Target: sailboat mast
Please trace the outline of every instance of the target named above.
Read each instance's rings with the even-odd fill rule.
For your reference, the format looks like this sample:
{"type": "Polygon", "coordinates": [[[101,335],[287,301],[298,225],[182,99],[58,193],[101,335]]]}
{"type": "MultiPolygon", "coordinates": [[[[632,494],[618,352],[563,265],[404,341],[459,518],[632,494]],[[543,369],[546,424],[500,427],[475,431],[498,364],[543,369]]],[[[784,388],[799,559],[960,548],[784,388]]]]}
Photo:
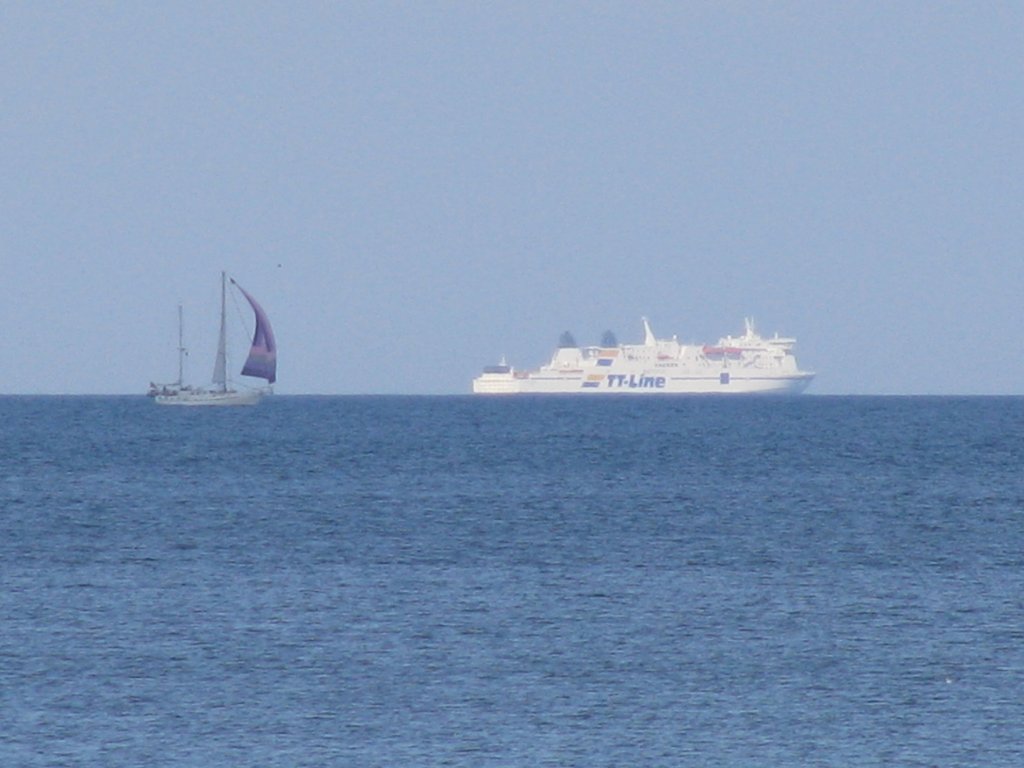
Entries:
{"type": "Polygon", "coordinates": [[[179,388],[183,385],[183,364],[186,351],[183,344],[183,311],[182,306],[179,302],[178,308],[179,322],[179,343],[178,347],[179,359],[179,373],[177,381],[177,384],[179,388]]]}
{"type": "Polygon", "coordinates": [[[221,301],[220,328],[217,354],[214,371],[213,382],[220,391],[227,391],[226,362],[226,275],[222,270],[221,301]]]}

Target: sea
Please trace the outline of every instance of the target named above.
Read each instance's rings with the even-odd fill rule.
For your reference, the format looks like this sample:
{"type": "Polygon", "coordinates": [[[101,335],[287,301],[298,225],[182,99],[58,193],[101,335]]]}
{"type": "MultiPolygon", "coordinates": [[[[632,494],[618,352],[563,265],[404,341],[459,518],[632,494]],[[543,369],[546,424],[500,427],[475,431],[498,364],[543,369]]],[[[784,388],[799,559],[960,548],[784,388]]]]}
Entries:
{"type": "Polygon", "coordinates": [[[1024,766],[1024,397],[838,397],[805,395],[791,398],[351,397],[274,396],[252,409],[165,408],[143,397],[1,397],[0,409],[0,767],[98,766],[401,766],[743,766],[1024,766]]]}

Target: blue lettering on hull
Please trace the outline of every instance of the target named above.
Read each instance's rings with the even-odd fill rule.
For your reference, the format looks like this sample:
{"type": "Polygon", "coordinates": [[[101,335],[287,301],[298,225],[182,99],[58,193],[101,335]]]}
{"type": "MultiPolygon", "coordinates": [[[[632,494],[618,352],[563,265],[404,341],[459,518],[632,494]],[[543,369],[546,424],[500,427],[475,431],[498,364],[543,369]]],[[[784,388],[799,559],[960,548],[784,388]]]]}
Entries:
{"type": "Polygon", "coordinates": [[[665,388],[666,383],[666,378],[662,376],[652,376],[632,374],[609,374],[606,378],[607,388],[648,389],[646,388],[659,389],[665,388]]]}

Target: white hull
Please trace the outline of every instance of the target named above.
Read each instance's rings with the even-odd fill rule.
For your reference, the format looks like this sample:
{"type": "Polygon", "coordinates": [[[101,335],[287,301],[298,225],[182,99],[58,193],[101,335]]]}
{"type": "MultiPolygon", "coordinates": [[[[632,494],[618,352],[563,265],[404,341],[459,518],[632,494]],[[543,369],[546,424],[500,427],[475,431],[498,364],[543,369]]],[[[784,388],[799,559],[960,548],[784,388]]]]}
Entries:
{"type": "Polygon", "coordinates": [[[208,406],[247,406],[256,405],[260,400],[263,393],[259,390],[240,392],[236,391],[214,392],[192,390],[168,394],[159,394],[154,397],[155,402],[160,405],[199,407],[208,406]]]}
{"type": "Polygon", "coordinates": [[[785,377],[744,377],[731,374],[727,384],[723,384],[719,375],[670,377],[660,372],[642,372],[624,375],[623,381],[606,379],[599,387],[583,387],[586,376],[532,376],[526,378],[503,377],[486,373],[473,381],[473,393],[478,394],[572,394],[595,396],[612,394],[621,395],[726,394],[762,394],[795,395],[801,393],[809,386],[814,374],[806,373],[785,377]],[[658,377],[664,377],[663,386],[648,386],[641,383],[653,379],[657,382],[658,377]]]}
{"type": "Polygon", "coordinates": [[[698,394],[762,394],[795,395],[805,390],[815,374],[799,370],[792,352],[795,340],[788,338],[761,338],[748,320],[745,335],[736,338],[724,337],[714,346],[680,344],[676,339],[658,340],[644,319],[645,339],[642,344],[607,347],[584,347],[566,346],[557,350],[549,364],[535,370],[518,371],[505,364],[487,367],[473,382],[472,389],[477,394],[677,395],[698,394]]]}

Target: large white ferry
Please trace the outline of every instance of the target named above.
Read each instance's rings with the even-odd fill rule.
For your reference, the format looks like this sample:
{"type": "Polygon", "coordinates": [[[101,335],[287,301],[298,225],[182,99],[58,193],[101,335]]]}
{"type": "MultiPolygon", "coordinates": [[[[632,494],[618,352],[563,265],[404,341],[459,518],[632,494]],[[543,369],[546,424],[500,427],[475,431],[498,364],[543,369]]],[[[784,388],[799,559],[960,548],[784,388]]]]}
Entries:
{"type": "Polygon", "coordinates": [[[638,394],[798,394],[809,385],[815,374],[799,370],[793,351],[796,339],[779,337],[763,338],[757,333],[751,320],[745,320],[745,333],[739,337],[725,336],[716,345],[682,344],[676,339],[656,339],[647,320],[643,318],[645,336],[643,344],[617,344],[612,337],[606,338],[602,346],[578,347],[570,334],[565,334],[550,362],[536,370],[518,371],[503,361],[498,365],[488,366],[473,382],[473,392],[481,394],[551,393],[638,394]]]}

